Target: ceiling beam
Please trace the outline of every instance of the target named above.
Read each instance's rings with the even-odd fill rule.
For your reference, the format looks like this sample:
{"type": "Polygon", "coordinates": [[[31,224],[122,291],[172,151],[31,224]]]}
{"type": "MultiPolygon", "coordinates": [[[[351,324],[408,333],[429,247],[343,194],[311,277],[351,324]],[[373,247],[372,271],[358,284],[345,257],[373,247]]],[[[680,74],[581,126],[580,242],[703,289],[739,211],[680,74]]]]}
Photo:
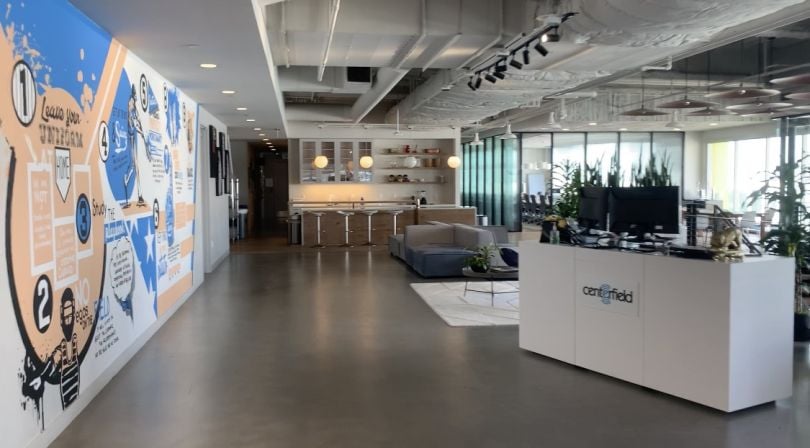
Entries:
{"type": "Polygon", "coordinates": [[[322,81],[324,71],[328,60],[331,44],[334,37],[337,19],[340,7],[340,0],[330,0],[331,9],[330,7],[329,32],[321,63],[318,69],[318,77],[317,75],[318,83],[322,81]]]}

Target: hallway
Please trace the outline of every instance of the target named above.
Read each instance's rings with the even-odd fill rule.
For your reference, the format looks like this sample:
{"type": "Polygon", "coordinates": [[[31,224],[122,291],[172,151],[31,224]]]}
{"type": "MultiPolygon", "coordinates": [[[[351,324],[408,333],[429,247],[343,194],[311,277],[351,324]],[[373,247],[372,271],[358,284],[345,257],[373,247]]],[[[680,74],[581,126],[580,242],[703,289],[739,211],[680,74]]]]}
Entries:
{"type": "Polygon", "coordinates": [[[795,398],[728,416],[702,407],[522,351],[517,347],[517,327],[453,328],[446,325],[408,286],[419,279],[383,250],[281,250],[263,254],[232,254],[54,443],[54,447],[480,447],[586,447],[794,447],[810,445],[810,360],[806,349],[797,349],[795,398]]]}

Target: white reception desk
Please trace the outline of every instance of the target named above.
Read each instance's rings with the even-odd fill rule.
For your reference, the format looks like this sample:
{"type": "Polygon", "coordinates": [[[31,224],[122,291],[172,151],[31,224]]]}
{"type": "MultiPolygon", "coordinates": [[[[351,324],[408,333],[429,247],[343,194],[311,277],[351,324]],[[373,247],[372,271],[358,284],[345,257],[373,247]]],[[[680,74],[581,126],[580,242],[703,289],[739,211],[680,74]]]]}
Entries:
{"type": "Polygon", "coordinates": [[[727,412],[731,412],[791,396],[793,360],[793,260],[788,258],[768,256],[747,258],[741,263],[726,263],[654,255],[543,244],[524,240],[520,245],[520,312],[519,345],[524,349],[727,412]]]}

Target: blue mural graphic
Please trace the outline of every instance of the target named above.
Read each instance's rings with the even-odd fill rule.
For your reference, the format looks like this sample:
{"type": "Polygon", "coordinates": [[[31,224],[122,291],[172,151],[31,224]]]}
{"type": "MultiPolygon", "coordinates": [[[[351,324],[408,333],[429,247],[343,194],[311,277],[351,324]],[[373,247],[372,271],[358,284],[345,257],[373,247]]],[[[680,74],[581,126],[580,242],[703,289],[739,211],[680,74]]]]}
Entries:
{"type": "Polygon", "coordinates": [[[140,268],[148,293],[153,296],[153,307],[156,316],[157,314],[157,260],[154,219],[151,215],[146,217],[138,218],[135,223],[127,222],[128,231],[140,268]]]}
{"type": "Polygon", "coordinates": [[[129,194],[134,188],[136,179],[133,175],[124,180],[133,162],[132,157],[134,151],[130,151],[129,144],[128,104],[130,100],[132,86],[126,72],[122,70],[121,78],[117,89],[110,116],[107,121],[112,129],[113,142],[105,167],[110,189],[117,201],[121,202],[129,200],[129,194]]]}
{"type": "Polygon", "coordinates": [[[179,139],[181,127],[181,116],[178,95],[176,88],[172,87],[173,88],[167,88],[167,111],[166,109],[167,118],[166,131],[170,138],[173,145],[177,145],[179,143],[179,139]]]}
{"type": "Polygon", "coordinates": [[[85,83],[96,93],[111,40],[108,34],[82,14],[77,14],[75,9],[70,3],[59,0],[36,0],[35,2],[25,1],[4,2],[4,14],[0,14],[0,23],[6,36],[10,25],[14,24],[15,35],[14,42],[15,49],[33,69],[38,82],[38,93],[43,95],[47,73],[50,85],[65,89],[83,107],[81,98],[85,83]],[[59,30],[58,34],[50,30],[59,30]]]}

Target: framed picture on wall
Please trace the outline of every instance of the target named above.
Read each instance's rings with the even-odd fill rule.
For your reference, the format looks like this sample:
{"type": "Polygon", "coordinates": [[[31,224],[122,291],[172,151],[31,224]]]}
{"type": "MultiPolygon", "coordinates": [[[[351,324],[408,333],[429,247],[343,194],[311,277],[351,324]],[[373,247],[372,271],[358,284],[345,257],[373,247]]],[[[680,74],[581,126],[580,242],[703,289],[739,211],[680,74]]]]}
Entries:
{"type": "Polygon", "coordinates": [[[231,194],[231,181],[232,177],[231,172],[232,167],[231,162],[231,151],[227,148],[224,153],[224,170],[223,174],[224,182],[224,190],[225,194],[231,194]]]}
{"type": "Polygon", "coordinates": [[[217,149],[217,158],[218,164],[217,169],[218,171],[216,181],[216,195],[220,196],[224,193],[223,182],[223,178],[224,170],[223,166],[224,162],[224,157],[223,148],[219,147],[217,149]]]}
{"type": "Polygon", "coordinates": [[[219,162],[217,148],[217,132],[215,126],[209,126],[208,130],[209,156],[209,169],[211,178],[218,178],[219,172],[219,162]]]}

